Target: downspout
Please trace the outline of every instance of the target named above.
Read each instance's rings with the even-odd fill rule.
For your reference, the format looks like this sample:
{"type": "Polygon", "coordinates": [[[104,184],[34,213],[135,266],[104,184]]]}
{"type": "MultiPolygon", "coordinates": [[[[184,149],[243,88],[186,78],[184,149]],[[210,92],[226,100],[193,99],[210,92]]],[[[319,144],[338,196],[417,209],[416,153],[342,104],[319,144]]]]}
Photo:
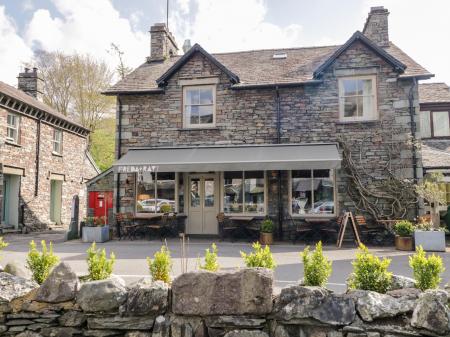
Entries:
{"type": "MultiPolygon", "coordinates": [[[[278,170],[278,175],[277,173],[278,178],[277,182],[278,188],[277,187],[278,193],[278,197],[277,195],[278,203],[278,233],[279,239],[282,239],[283,235],[283,210],[282,199],[281,186],[282,188],[281,179],[281,170],[278,170]]],[[[280,100],[279,87],[277,86],[275,87],[276,93],[276,99],[277,121],[277,144],[281,144],[281,113],[280,100]]]]}
{"type": "MultiPolygon", "coordinates": [[[[417,155],[416,148],[417,146],[416,141],[417,143],[416,131],[417,131],[415,119],[414,96],[414,91],[417,85],[417,81],[416,78],[413,78],[413,83],[409,91],[409,104],[410,124],[412,140],[412,154],[413,176],[413,181],[416,185],[418,181],[417,166],[417,155]]],[[[417,202],[415,205],[415,218],[419,217],[419,205],[417,202]]]]}
{"type": "Polygon", "coordinates": [[[36,171],[35,178],[35,187],[34,196],[37,197],[38,195],[39,183],[40,163],[40,145],[41,129],[42,115],[41,115],[38,120],[37,125],[36,146],[36,150],[35,171],[36,171]]]}
{"type": "MultiPolygon", "coordinates": [[[[117,159],[118,161],[121,157],[121,144],[122,122],[122,102],[120,97],[118,94],[117,98],[118,104],[118,122],[117,153],[117,159]]],[[[116,190],[116,214],[121,212],[120,211],[120,173],[117,173],[116,190]]],[[[116,229],[120,239],[121,236],[120,225],[116,220],[116,229]]]]}

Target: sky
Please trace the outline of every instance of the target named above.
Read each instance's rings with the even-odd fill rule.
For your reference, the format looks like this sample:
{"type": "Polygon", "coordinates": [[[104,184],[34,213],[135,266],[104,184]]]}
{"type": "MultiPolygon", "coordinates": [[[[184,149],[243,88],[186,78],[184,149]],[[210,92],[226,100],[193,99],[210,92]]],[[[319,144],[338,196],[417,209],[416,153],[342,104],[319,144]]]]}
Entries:
{"type": "MultiPolygon", "coordinates": [[[[390,11],[389,22],[390,39],[419,63],[437,76],[430,81],[443,81],[450,84],[450,41],[450,0],[239,0],[169,0],[169,27],[181,48],[185,39],[189,38],[192,44],[199,42],[209,53],[268,48],[279,48],[343,44],[357,30],[362,30],[371,6],[384,6],[390,11]]],[[[166,0],[0,0],[0,80],[16,86],[16,78],[25,63],[32,63],[34,52],[39,50],[87,53],[104,60],[114,68],[117,64],[117,59],[111,52],[111,43],[115,43],[123,51],[126,65],[136,67],[145,61],[150,52],[149,28],[154,23],[166,21],[166,0]]]]}

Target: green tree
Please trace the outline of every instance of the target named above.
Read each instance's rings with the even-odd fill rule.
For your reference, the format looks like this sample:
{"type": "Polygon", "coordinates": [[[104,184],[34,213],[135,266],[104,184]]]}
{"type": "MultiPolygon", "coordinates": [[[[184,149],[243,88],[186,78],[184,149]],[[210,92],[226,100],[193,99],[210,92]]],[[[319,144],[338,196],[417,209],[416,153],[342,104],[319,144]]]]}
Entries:
{"type": "Polygon", "coordinates": [[[99,168],[103,171],[111,167],[113,163],[114,159],[115,143],[115,118],[104,118],[99,124],[95,131],[91,135],[91,144],[90,151],[95,161],[99,168]]]}

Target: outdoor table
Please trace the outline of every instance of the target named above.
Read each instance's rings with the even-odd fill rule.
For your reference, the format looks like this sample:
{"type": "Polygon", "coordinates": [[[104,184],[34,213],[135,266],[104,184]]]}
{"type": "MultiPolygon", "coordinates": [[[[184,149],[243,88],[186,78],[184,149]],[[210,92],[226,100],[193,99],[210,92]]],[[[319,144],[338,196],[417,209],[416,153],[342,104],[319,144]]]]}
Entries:
{"type": "Polygon", "coordinates": [[[331,234],[337,234],[337,231],[335,227],[331,227],[329,226],[332,222],[333,218],[327,217],[311,217],[309,218],[305,218],[304,221],[309,224],[310,224],[312,229],[313,235],[313,237],[322,239],[322,233],[326,234],[326,239],[328,239],[328,235],[331,234]]]}
{"type": "Polygon", "coordinates": [[[253,216],[230,216],[229,219],[237,224],[240,230],[245,233],[246,236],[251,239],[253,235],[252,236],[252,232],[246,227],[255,219],[253,216]]]}

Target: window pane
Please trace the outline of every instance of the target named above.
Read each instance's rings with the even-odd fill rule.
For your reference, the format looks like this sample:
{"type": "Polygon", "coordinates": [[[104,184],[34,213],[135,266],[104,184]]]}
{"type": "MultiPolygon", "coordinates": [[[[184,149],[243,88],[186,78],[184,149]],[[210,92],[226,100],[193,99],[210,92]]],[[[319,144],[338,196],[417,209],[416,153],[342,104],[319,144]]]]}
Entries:
{"type": "Polygon", "coordinates": [[[364,116],[368,118],[369,118],[373,116],[373,97],[371,96],[365,96],[361,99],[363,99],[362,106],[362,110],[360,114],[360,116],[364,116]]]}
{"type": "Polygon", "coordinates": [[[295,170],[297,171],[292,171],[292,177],[299,178],[308,178],[312,177],[311,172],[312,174],[311,170],[295,170]]]}
{"type": "Polygon", "coordinates": [[[161,173],[157,172],[157,199],[156,212],[161,212],[161,205],[169,205],[171,208],[171,212],[175,211],[175,173],[161,173]]]}
{"type": "Polygon", "coordinates": [[[420,127],[421,137],[423,138],[427,138],[431,137],[431,131],[430,116],[430,112],[428,111],[421,111],[420,114],[420,127]]]}
{"type": "Polygon", "coordinates": [[[313,213],[324,214],[334,214],[334,180],[330,174],[330,170],[322,170],[318,171],[314,171],[314,178],[313,182],[314,194],[314,198],[313,213]]]}
{"type": "Polygon", "coordinates": [[[344,100],[344,117],[356,117],[357,115],[357,97],[345,97],[344,100]]]}
{"type": "Polygon", "coordinates": [[[205,195],[204,206],[207,207],[214,207],[215,201],[215,193],[214,195],[215,187],[214,188],[215,183],[214,178],[208,178],[204,180],[205,188],[205,195]]]}
{"type": "Polygon", "coordinates": [[[193,178],[195,179],[191,179],[190,194],[190,206],[193,207],[200,207],[200,179],[198,178],[193,178]]]}
{"type": "Polygon", "coordinates": [[[206,124],[213,123],[213,106],[211,105],[207,105],[209,106],[201,106],[197,107],[199,108],[198,112],[200,120],[199,123],[202,124],[206,124]]]}
{"type": "Polygon", "coordinates": [[[199,104],[200,102],[199,90],[196,88],[192,88],[190,89],[186,89],[186,104],[189,105],[195,104],[199,104]]]}
{"type": "Polygon", "coordinates": [[[179,182],[178,189],[178,211],[179,213],[183,213],[184,211],[184,180],[183,175],[184,174],[180,173],[178,175],[178,184],[179,182]]]}
{"type": "Polygon", "coordinates": [[[244,189],[245,211],[247,213],[264,213],[264,188],[264,171],[248,171],[243,173],[245,178],[244,189]]]}
{"type": "Polygon", "coordinates": [[[351,96],[358,95],[358,81],[349,79],[344,79],[342,81],[344,92],[342,93],[346,96],[351,96]]]}
{"type": "Polygon", "coordinates": [[[232,172],[224,172],[224,213],[240,213],[243,211],[242,198],[242,182],[243,172],[239,171],[232,172]]]}
{"type": "Polygon", "coordinates": [[[205,89],[200,89],[200,104],[213,104],[213,95],[212,88],[203,88],[205,89]]]}
{"type": "Polygon", "coordinates": [[[364,80],[360,80],[359,83],[359,94],[361,95],[368,96],[372,95],[372,80],[370,79],[366,79],[364,80]]]}
{"type": "Polygon", "coordinates": [[[434,135],[435,137],[450,136],[450,134],[449,115],[447,111],[437,111],[433,112],[433,127],[434,135]]]}
{"type": "Polygon", "coordinates": [[[150,172],[144,172],[137,175],[137,194],[136,199],[137,197],[136,203],[137,207],[136,208],[137,212],[149,212],[153,213],[156,212],[156,206],[155,183],[155,174],[150,172]]]}
{"type": "Polygon", "coordinates": [[[190,106],[186,107],[186,112],[191,124],[199,124],[199,106],[190,106]]]}
{"type": "MultiPolygon", "coordinates": [[[[292,214],[306,214],[311,212],[312,193],[311,189],[312,187],[312,178],[298,178],[302,175],[305,175],[306,171],[294,171],[292,173],[291,191],[292,195],[292,214]]],[[[311,177],[311,171],[307,171],[309,173],[309,177],[311,177]]]]}

